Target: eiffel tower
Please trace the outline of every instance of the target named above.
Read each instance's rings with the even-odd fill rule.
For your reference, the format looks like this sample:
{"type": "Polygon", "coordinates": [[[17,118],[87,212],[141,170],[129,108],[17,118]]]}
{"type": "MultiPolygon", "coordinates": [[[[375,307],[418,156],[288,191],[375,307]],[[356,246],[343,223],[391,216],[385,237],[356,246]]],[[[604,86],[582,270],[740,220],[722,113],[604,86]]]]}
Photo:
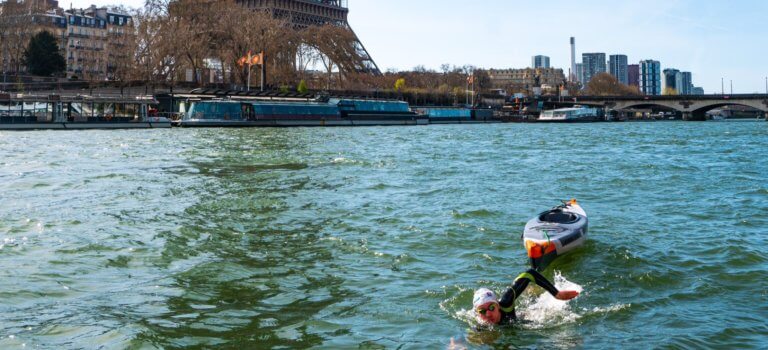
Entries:
{"type": "Polygon", "coordinates": [[[381,72],[351,27],[348,21],[348,0],[237,0],[237,2],[249,9],[268,10],[274,17],[289,19],[296,28],[305,28],[311,26],[334,25],[344,27],[350,30],[354,36],[356,41],[354,44],[358,55],[363,59],[352,67],[340,67],[344,70],[381,75],[381,72]]]}

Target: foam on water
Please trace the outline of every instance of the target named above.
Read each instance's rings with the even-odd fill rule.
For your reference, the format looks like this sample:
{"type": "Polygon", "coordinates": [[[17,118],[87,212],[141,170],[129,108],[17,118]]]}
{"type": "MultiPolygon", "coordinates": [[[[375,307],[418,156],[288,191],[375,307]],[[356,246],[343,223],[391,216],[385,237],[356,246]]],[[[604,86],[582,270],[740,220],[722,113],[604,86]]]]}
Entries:
{"type": "MultiPolygon", "coordinates": [[[[518,316],[522,321],[523,327],[535,329],[574,322],[582,316],[577,313],[571,307],[571,301],[562,301],[555,298],[548,293],[543,293],[532,298],[530,297],[523,299],[518,307],[518,316]]],[[[556,287],[560,290],[574,290],[580,293],[583,293],[583,287],[573,282],[569,281],[561,275],[559,271],[556,271],[554,281],[556,287]]]]}

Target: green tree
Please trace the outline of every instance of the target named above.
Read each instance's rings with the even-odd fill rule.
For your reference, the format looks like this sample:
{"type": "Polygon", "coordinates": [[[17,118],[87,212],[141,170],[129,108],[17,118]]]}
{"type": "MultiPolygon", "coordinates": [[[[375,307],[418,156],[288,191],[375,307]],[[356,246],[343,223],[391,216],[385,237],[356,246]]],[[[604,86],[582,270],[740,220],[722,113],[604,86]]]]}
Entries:
{"type": "Polygon", "coordinates": [[[406,84],[406,82],[404,78],[401,78],[397,79],[394,85],[394,88],[396,92],[402,92],[402,91],[406,84]]]}
{"type": "Polygon", "coordinates": [[[299,84],[297,88],[297,91],[302,94],[304,94],[308,92],[308,88],[306,83],[305,80],[302,79],[299,84]]]}
{"type": "Polygon", "coordinates": [[[65,59],[60,53],[56,38],[50,33],[46,31],[42,31],[31,38],[27,47],[23,55],[23,61],[31,74],[43,76],[49,76],[53,74],[60,73],[64,71],[66,67],[65,59]]]}

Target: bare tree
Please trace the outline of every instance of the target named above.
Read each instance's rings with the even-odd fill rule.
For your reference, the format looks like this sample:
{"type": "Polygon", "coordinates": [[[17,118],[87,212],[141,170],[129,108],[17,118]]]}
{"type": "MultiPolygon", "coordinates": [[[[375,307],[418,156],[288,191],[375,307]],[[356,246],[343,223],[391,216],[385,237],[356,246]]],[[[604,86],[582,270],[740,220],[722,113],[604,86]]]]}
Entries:
{"type": "Polygon", "coordinates": [[[0,12],[0,56],[4,71],[11,71],[17,74],[21,71],[24,51],[33,33],[29,25],[31,21],[34,2],[7,1],[1,5],[0,12]]]}
{"type": "Polygon", "coordinates": [[[619,83],[615,77],[608,73],[598,73],[590,80],[586,87],[585,94],[595,96],[624,96],[639,95],[637,88],[629,86],[619,83]]]}

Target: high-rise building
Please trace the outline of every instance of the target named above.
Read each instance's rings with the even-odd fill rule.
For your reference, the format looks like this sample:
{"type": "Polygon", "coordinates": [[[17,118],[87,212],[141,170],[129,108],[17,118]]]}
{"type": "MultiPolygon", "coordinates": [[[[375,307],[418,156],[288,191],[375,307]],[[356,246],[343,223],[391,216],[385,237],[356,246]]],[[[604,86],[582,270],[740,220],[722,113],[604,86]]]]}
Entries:
{"type": "Polygon", "coordinates": [[[681,72],[677,69],[672,68],[668,68],[663,70],[663,94],[682,94],[683,81],[683,77],[681,72]]]}
{"type": "Polygon", "coordinates": [[[609,55],[609,73],[615,77],[620,83],[624,84],[628,84],[628,67],[627,56],[619,54],[609,55]]]}
{"type": "Polygon", "coordinates": [[[632,64],[627,66],[628,76],[628,80],[627,84],[631,86],[635,86],[639,87],[639,65],[635,64],[632,64]]]}
{"type": "Polygon", "coordinates": [[[694,95],[704,95],[705,93],[703,88],[701,87],[693,87],[692,90],[691,94],[694,95]]]}
{"type": "Polygon", "coordinates": [[[682,72],[682,88],[681,86],[680,94],[685,95],[689,95],[693,94],[692,73],[690,72],[682,72]]]}
{"type": "Polygon", "coordinates": [[[606,72],[606,57],[605,53],[583,53],[582,56],[583,72],[583,76],[584,80],[581,82],[585,85],[589,83],[593,76],[597,74],[602,72],[606,72]]]}
{"type": "Polygon", "coordinates": [[[576,63],[575,66],[575,70],[574,75],[577,81],[581,83],[583,87],[586,84],[584,80],[584,67],[583,63],[576,63]]]}
{"type": "Polygon", "coordinates": [[[537,55],[532,57],[532,68],[550,68],[550,57],[541,55],[537,55]]]}
{"type": "Polygon", "coordinates": [[[639,76],[639,86],[642,93],[646,95],[660,95],[662,90],[660,62],[655,60],[645,60],[639,62],[640,73],[639,76]]]}

